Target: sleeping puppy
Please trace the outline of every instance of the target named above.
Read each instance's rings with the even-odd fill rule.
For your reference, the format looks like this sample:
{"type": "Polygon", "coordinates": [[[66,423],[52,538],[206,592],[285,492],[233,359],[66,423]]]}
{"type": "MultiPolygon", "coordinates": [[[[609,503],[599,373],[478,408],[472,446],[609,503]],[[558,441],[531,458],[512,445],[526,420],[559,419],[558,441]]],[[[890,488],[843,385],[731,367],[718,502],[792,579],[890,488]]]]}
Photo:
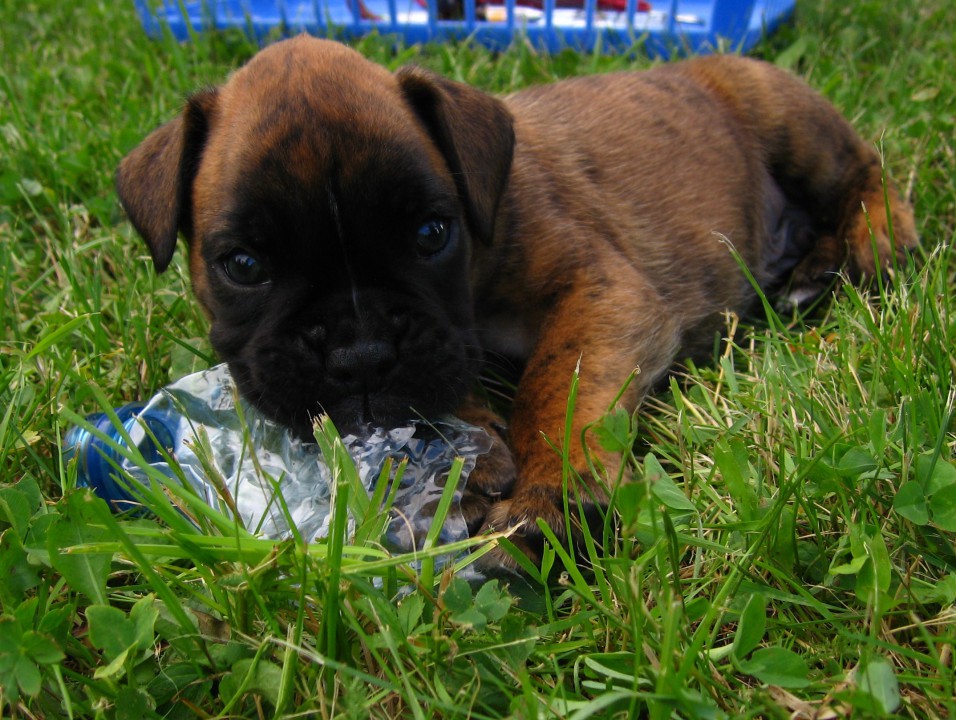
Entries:
{"type": "MultiPolygon", "coordinates": [[[[567,450],[572,468],[588,478],[585,428],[608,410],[631,371],[640,371],[618,402],[633,408],[679,358],[708,355],[728,309],[745,314],[756,296],[731,247],[767,292],[800,303],[821,293],[839,270],[854,279],[891,269],[917,242],[911,210],[892,186],[884,193],[879,156],[826,101],[798,80],[768,64],[726,55],[695,59],[639,72],[586,77],[535,87],[501,99],[412,66],[390,73],[339,43],[302,36],[263,49],[222,86],[193,94],[181,115],[152,133],[124,159],[117,173],[118,196],[161,273],[169,265],[179,234],[186,240],[193,289],[211,324],[210,338],[246,398],[264,413],[307,437],[320,412],[341,426],[369,422],[389,426],[451,413],[487,428],[497,445],[469,477],[464,507],[471,529],[518,527],[512,539],[535,560],[543,544],[536,518],[563,535],[562,460],[548,441],[563,439],[569,380],[580,366],[577,406],[567,450]],[[484,363],[505,357],[522,367],[508,428],[471,393],[484,363]]],[[[573,522],[595,517],[605,497],[596,484],[572,503],[573,522]]],[[[594,452],[608,468],[615,460],[594,452]]]]}

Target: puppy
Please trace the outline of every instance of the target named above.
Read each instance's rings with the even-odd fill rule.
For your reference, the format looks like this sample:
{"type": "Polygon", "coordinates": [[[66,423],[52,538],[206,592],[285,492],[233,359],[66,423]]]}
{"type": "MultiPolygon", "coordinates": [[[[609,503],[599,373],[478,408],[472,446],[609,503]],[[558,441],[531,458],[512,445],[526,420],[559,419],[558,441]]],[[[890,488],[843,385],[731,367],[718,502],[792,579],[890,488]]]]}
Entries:
{"type": "MultiPolygon", "coordinates": [[[[469,478],[465,510],[471,529],[518,527],[513,540],[535,560],[542,546],[538,517],[563,536],[562,459],[549,442],[563,441],[569,380],[580,365],[577,405],[566,451],[573,469],[589,478],[585,428],[607,411],[632,370],[640,371],[619,401],[631,409],[679,358],[708,355],[727,309],[745,314],[756,296],[731,247],[766,291],[800,303],[824,291],[839,270],[855,279],[890,269],[917,243],[911,210],[892,186],[884,190],[879,156],[826,101],[792,76],[761,62],[724,55],[690,60],[645,71],[579,78],[533,88],[500,99],[412,66],[390,73],[339,43],[300,36],[263,49],[222,86],[190,96],[181,115],[152,133],[124,159],[117,173],[118,194],[160,273],[169,266],[179,234],[187,241],[192,286],[209,320],[211,343],[232,371],[241,393],[267,415],[308,437],[314,416],[326,412],[340,427],[367,421],[387,426],[452,413],[486,427],[498,442],[469,478]],[[483,365],[506,357],[522,368],[508,428],[471,394],[483,365]]],[[[596,516],[605,497],[597,485],[572,502],[573,523],[596,516]]]]}

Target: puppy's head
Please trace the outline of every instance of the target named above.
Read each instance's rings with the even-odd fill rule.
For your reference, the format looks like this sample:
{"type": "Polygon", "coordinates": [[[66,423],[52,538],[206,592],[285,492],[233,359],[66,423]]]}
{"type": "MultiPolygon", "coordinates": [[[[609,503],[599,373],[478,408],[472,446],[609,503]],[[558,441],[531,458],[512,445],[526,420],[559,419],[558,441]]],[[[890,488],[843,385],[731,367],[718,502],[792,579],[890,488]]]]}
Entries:
{"type": "Polygon", "coordinates": [[[325,411],[338,423],[374,422],[388,425],[420,415],[427,417],[454,410],[473,382],[480,353],[475,332],[469,274],[474,249],[491,241],[497,204],[507,182],[514,140],[511,118],[499,100],[418,69],[405,68],[392,74],[341,45],[304,36],[265,48],[222,87],[191,96],[182,115],[152,133],[122,163],[117,174],[117,192],[134,226],[144,238],[159,272],[169,265],[179,233],[187,240],[193,289],[211,322],[211,343],[229,366],[243,395],[273,419],[308,434],[314,415],[325,411]]]}

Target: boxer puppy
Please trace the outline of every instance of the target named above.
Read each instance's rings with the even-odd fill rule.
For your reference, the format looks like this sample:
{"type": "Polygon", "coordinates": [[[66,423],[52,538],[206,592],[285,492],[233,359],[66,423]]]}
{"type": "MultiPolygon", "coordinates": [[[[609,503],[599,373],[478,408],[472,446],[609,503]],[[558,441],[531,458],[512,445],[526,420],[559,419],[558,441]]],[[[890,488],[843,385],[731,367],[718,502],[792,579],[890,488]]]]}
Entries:
{"type": "MultiPolygon", "coordinates": [[[[309,437],[314,416],[327,412],[340,427],[367,421],[387,426],[450,412],[486,427],[498,442],[469,478],[465,508],[471,529],[517,527],[513,540],[535,560],[542,546],[538,517],[563,537],[562,460],[546,439],[563,440],[569,380],[580,363],[579,389],[568,454],[573,469],[590,478],[582,431],[607,411],[632,370],[640,371],[619,401],[632,409],[678,358],[708,355],[727,309],[746,314],[756,296],[731,247],[766,291],[800,303],[824,291],[839,270],[854,279],[891,269],[917,243],[912,213],[893,186],[884,190],[879,156],[828,103],[803,83],[767,63],[718,55],[669,64],[644,72],[584,77],[536,87],[500,99],[412,66],[390,73],[339,43],[302,36],[266,47],[222,86],[189,97],[182,115],[156,130],[124,159],[116,175],[119,197],[160,273],[169,265],[180,233],[187,243],[192,286],[209,319],[211,344],[229,365],[242,394],[266,415],[309,437]],[[505,357],[522,366],[508,428],[471,395],[483,365],[505,357]]],[[[593,481],[581,496],[571,493],[573,523],[596,517],[606,497],[593,481]]]]}

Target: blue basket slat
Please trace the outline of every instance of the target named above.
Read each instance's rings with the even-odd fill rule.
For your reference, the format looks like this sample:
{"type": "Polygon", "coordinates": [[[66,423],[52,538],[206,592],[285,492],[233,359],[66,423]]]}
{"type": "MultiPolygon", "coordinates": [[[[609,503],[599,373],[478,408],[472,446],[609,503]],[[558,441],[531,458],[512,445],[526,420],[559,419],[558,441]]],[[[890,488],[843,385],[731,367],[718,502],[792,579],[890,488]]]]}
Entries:
{"type": "Polygon", "coordinates": [[[159,36],[164,25],[180,40],[188,40],[192,33],[208,30],[236,28],[249,32],[260,42],[278,29],[284,34],[304,33],[357,37],[373,32],[401,35],[407,43],[423,43],[470,37],[494,49],[506,48],[521,34],[535,47],[552,53],[566,47],[590,52],[600,40],[601,49],[624,51],[642,40],[649,55],[668,57],[677,54],[710,52],[722,45],[745,52],[767,34],[772,32],[794,12],[795,0],[651,0],[651,11],[638,11],[638,0],[627,0],[624,11],[601,10],[598,0],[582,0],[578,8],[558,7],[557,0],[543,0],[541,9],[527,7],[514,0],[494,0],[486,6],[486,19],[480,19],[474,0],[464,0],[463,20],[439,20],[437,0],[429,0],[425,6],[414,0],[161,0],[158,4],[147,0],[134,0],[145,29],[150,35],[159,36]]]}

